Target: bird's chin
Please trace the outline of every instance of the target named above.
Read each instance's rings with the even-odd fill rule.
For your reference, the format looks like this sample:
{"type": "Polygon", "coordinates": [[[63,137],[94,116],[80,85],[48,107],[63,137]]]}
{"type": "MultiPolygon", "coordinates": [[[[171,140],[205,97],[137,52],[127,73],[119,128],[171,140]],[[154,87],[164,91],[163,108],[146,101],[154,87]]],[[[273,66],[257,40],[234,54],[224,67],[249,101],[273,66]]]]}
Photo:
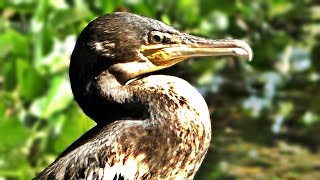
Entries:
{"type": "Polygon", "coordinates": [[[134,62],[120,63],[116,64],[110,67],[108,71],[115,77],[120,84],[123,84],[121,85],[127,84],[128,81],[132,81],[137,78],[143,75],[147,74],[151,72],[158,71],[158,70],[166,68],[167,67],[161,66],[157,66],[149,62],[133,61],[134,62]]]}

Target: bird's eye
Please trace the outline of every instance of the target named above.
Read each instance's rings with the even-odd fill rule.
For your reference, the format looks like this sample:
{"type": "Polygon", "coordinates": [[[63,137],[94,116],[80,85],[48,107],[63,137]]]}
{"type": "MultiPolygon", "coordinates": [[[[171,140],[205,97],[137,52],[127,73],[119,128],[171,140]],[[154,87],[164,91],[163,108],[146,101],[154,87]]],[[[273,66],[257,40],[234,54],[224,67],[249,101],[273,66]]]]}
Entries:
{"type": "Polygon", "coordinates": [[[162,42],[164,38],[163,34],[162,34],[159,32],[151,32],[150,35],[150,42],[153,43],[161,43],[162,42]]]}

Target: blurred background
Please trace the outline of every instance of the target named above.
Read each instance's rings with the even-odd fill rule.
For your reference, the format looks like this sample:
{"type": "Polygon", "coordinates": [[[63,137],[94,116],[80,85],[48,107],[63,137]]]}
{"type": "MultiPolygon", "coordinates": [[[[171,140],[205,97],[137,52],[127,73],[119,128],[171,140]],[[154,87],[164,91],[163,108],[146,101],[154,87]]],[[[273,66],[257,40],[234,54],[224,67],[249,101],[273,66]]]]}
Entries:
{"type": "Polygon", "coordinates": [[[206,99],[210,110],[213,127],[213,140],[207,156],[196,177],[200,180],[219,179],[320,179],[320,4],[318,0],[272,0],[268,1],[256,0],[157,0],[124,0],[106,1],[94,0],[90,1],[78,0],[0,0],[0,157],[0,179],[30,179],[52,162],[68,146],[85,132],[96,124],[86,117],[73,99],[68,78],[69,59],[75,43],[77,36],[90,20],[102,14],[117,11],[128,11],[157,19],[188,33],[213,38],[236,38],[245,40],[250,44],[254,52],[254,60],[250,62],[240,59],[227,57],[221,58],[203,58],[193,59],[177,65],[163,72],[176,75],[187,80],[196,87],[206,99]]]}

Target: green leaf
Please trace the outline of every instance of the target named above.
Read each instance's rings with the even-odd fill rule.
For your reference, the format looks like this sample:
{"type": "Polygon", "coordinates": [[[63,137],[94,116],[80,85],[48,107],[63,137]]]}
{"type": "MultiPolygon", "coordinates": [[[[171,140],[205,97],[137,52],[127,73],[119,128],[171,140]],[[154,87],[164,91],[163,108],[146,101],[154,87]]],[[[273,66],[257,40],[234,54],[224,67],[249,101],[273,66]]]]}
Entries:
{"type": "Polygon", "coordinates": [[[7,57],[29,57],[30,53],[29,52],[28,40],[27,37],[21,34],[13,29],[7,29],[4,33],[0,33],[0,47],[1,51],[0,56],[0,62],[4,61],[7,57]]]}
{"type": "Polygon", "coordinates": [[[5,89],[9,91],[13,90],[16,86],[17,81],[16,76],[16,59],[19,58],[29,58],[30,55],[29,50],[28,41],[27,37],[14,30],[9,28],[4,33],[0,33],[0,47],[1,51],[0,56],[0,75],[3,74],[4,82],[5,82],[4,87],[5,89]]]}
{"type": "Polygon", "coordinates": [[[176,3],[176,12],[177,14],[180,19],[179,21],[181,21],[187,24],[190,24],[195,22],[200,19],[197,18],[199,14],[199,4],[197,1],[191,0],[177,0],[176,3]]]}
{"type": "Polygon", "coordinates": [[[39,75],[36,70],[32,67],[30,63],[23,59],[19,59],[17,62],[17,70],[18,88],[22,98],[23,98],[28,101],[29,101],[39,96],[43,93],[45,86],[45,81],[43,77],[39,75]]]}
{"type": "Polygon", "coordinates": [[[2,121],[0,125],[0,155],[2,151],[3,152],[8,152],[15,147],[19,147],[23,145],[26,141],[28,138],[28,137],[30,134],[29,130],[19,121],[15,119],[10,119],[6,121],[2,121]]]}
{"type": "MultiPolygon", "coordinates": [[[[66,26],[69,26],[73,24],[74,23],[79,22],[82,20],[86,20],[91,13],[90,12],[86,7],[80,7],[77,9],[65,9],[57,11],[54,12],[52,19],[50,22],[50,26],[56,29],[61,29],[64,31],[69,31],[69,29],[66,29],[66,26]]],[[[68,35],[66,34],[60,33],[60,34],[64,35],[68,35]]]]}
{"type": "Polygon", "coordinates": [[[120,7],[121,4],[123,4],[123,0],[112,1],[108,0],[110,1],[100,1],[102,2],[101,6],[102,6],[104,12],[110,13],[115,11],[116,9],[120,7]]]}
{"type": "Polygon", "coordinates": [[[49,54],[45,56],[42,60],[36,63],[35,62],[35,67],[40,73],[45,75],[52,74],[56,74],[61,73],[66,74],[65,72],[68,70],[69,66],[69,62],[70,56],[74,46],[76,40],[76,36],[69,36],[63,41],[58,40],[60,39],[55,39],[54,42],[53,48],[49,54]]]}
{"type": "Polygon", "coordinates": [[[72,102],[73,98],[69,82],[64,76],[60,76],[53,79],[50,86],[48,93],[43,97],[36,100],[34,102],[31,106],[30,110],[31,114],[32,114],[38,117],[46,119],[50,118],[53,114],[58,112],[64,109],[72,102]]]}
{"type": "Polygon", "coordinates": [[[12,61],[8,61],[0,65],[1,66],[2,66],[0,70],[1,75],[3,75],[4,81],[5,82],[3,86],[5,90],[10,91],[11,91],[15,88],[17,83],[16,70],[16,61],[13,59],[10,60],[12,61]]]}
{"type": "MultiPolygon", "coordinates": [[[[6,106],[5,105],[3,102],[0,102],[0,118],[3,119],[5,115],[6,106]]],[[[2,99],[3,97],[0,96],[2,99]]],[[[1,122],[1,121],[0,120],[0,122],[1,122]]]]}
{"type": "Polygon", "coordinates": [[[62,152],[64,150],[83,134],[95,125],[94,121],[93,121],[89,118],[81,111],[75,111],[74,108],[73,107],[73,111],[69,111],[65,114],[61,114],[56,118],[52,119],[51,121],[57,122],[55,126],[55,130],[56,134],[60,134],[54,142],[53,147],[55,152],[58,153],[62,152]]]}
{"type": "Polygon", "coordinates": [[[16,148],[17,149],[12,149],[11,148],[10,153],[6,153],[0,154],[0,162],[6,162],[4,163],[0,163],[0,177],[6,176],[4,177],[10,177],[10,179],[31,179],[32,174],[29,172],[31,168],[29,163],[28,162],[27,155],[24,154],[16,148]]]}

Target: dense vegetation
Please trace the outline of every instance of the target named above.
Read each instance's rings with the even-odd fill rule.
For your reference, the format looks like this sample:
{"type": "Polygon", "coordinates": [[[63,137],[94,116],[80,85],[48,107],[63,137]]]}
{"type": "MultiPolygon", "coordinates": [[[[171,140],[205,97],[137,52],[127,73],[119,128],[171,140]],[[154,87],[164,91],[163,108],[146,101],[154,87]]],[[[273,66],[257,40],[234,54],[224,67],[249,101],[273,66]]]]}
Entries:
{"type": "Polygon", "coordinates": [[[212,113],[213,131],[213,142],[207,157],[196,179],[240,179],[244,178],[271,179],[320,179],[320,58],[320,5],[318,0],[272,0],[268,1],[256,0],[197,0],[164,0],[160,1],[146,0],[89,1],[75,0],[2,0],[0,4],[0,167],[0,179],[30,179],[50,163],[69,145],[95,124],[86,117],[73,99],[68,78],[69,59],[77,36],[90,20],[105,13],[117,11],[128,11],[158,19],[188,33],[214,38],[223,38],[230,37],[243,39],[250,43],[254,52],[253,62],[249,62],[234,58],[202,58],[187,61],[163,72],[174,74],[187,80],[197,87],[206,99],[212,113]]]}

